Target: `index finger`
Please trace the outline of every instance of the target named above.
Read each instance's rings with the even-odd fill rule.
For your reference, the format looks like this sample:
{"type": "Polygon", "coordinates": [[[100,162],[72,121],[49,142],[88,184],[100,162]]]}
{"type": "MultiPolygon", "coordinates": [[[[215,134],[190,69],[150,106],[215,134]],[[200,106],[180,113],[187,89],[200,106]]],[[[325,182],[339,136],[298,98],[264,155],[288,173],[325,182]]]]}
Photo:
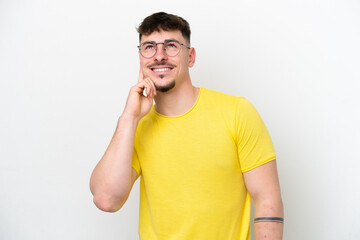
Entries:
{"type": "Polygon", "coordinates": [[[144,77],[141,66],[140,67],[139,74],[138,83],[142,81],[144,78],[144,77]]]}

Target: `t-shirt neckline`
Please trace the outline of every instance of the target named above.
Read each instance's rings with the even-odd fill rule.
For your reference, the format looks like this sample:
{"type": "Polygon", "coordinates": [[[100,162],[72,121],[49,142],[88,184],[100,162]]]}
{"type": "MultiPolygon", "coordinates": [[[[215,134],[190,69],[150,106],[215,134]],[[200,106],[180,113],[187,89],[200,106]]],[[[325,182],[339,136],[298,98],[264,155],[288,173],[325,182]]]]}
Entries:
{"type": "Polygon", "coordinates": [[[151,111],[154,116],[158,118],[175,119],[183,118],[184,117],[188,115],[196,109],[199,104],[199,102],[203,92],[203,87],[198,87],[199,89],[199,93],[197,99],[195,103],[192,107],[192,108],[188,110],[188,111],[181,115],[177,116],[168,116],[161,114],[156,111],[155,106],[157,104],[154,104],[151,111]]]}

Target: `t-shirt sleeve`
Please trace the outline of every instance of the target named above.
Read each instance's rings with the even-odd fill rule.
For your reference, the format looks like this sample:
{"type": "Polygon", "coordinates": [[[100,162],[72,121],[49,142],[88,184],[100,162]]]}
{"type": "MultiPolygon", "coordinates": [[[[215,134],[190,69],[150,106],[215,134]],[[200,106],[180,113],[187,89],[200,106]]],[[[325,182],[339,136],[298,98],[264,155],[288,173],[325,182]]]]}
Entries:
{"type": "Polygon", "coordinates": [[[134,148],[133,153],[132,162],[132,166],[136,171],[138,174],[138,178],[141,174],[141,168],[136,149],[138,144],[137,143],[137,135],[135,134],[134,148]]]}
{"type": "Polygon", "coordinates": [[[272,142],[271,138],[267,129],[264,123],[259,114],[253,105],[245,98],[239,96],[239,101],[237,106],[236,119],[236,142],[238,150],[238,155],[241,169],[242,173],[248,171],[261,165],[276,159],[276,154],[272,142]]]}

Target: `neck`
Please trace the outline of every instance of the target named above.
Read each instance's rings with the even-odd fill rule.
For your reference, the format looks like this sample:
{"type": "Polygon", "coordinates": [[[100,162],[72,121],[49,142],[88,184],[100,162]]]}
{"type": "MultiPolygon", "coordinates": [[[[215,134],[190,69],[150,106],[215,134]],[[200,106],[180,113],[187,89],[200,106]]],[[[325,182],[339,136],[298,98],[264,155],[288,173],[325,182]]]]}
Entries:
{"type": "Polygon", "coordinates": [[[155,110],[159,113],[166,116],[179,116],[184,114],[190,110],[193,107],[197,100],[199,92],[199,88],[193,87],[190,80],[176,86],[172,89],[167,92],[158,92],[154,99],[155,99],[155,110]]]}

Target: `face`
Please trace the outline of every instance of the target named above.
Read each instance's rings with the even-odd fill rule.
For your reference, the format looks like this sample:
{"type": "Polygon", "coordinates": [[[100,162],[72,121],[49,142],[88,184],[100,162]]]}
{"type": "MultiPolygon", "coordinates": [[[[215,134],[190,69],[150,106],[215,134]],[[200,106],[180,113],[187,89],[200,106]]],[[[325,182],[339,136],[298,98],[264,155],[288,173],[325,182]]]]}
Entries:
{"type": "MultiPolygon", "coordinates": [[[[158,44],[156,54],[151,58],[144,58],[139,51],[140,62],[140,66],[142,70],[145,77],[149,77],[154,83],[157,90],[161,92],[166,92],[185,81],[190,80],[189,73],[189,67],[192,67],[194,65],[195,57],[195,51],[193,48],[189,49],[185,46],[181,46],[180,52],[174,57],[170,57],[166,55],[163,49],[163,44],[158,44]]],[[[149,35],[145,36],[143,35],[141,39],[141,44],[145,42],[152,42],[161,43],[167,40],[176,40],[183,44],[188,45],[181,33],[178,29],[177,31],[166,31],[154,32],[149,35]]]]}

